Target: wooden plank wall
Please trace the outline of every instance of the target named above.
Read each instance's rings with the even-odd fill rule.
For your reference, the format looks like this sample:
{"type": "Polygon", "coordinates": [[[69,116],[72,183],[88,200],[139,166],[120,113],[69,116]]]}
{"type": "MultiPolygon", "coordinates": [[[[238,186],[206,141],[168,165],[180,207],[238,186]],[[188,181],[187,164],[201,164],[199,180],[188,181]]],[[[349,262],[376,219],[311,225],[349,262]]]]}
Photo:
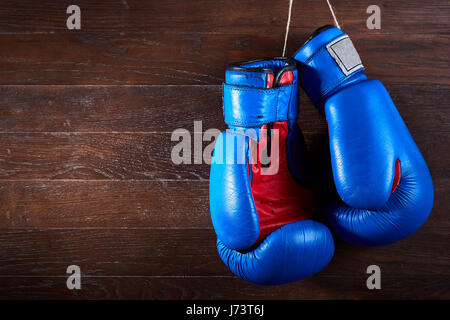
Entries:
{"type": "MultiPolygon", "coordinates": [[[[276,287],[265,287],[249,284],[232,275],[221,262],[215,248],[215,235],[209,218],[208,197],[209,165],[176,165],[171,162],[171,132],[178,127],[193,130],[194,121],[202,121],[202,130],[224,128],[221,101],[221,83],[226,65],[235,61],[282,55],[289,1],[198,1],[78,0],[82,15],[82,30],[66,29],[66,9],[73,0],[1,0],[0,9],[0,298],[48,298],[79,299],[83,298],[162,299],[283,299],[450,298],[449,209],[450,176],[449,47],[449,27],[450,5],[444,1],[331,0],[342,28],[350,34],[363,59],[369,77],[381,79],[389,90],[427,162],[434,180],[435,202],[430,218],[418,232],[397,244],[378,248],[361,248],[338,241],[335,256],[330,265],[319,274],[300,282],[276,287]],[[82,272],[82,290],[69,291],[66,287],[66,267],[72,264],[80,265],[82,272]],[[382,290],[370,291],[366,288],[366,268],[373,263],[382,268],[382,290]],[[366,29],[366,8],[372,4],[380,5],[382,12],[382,30],[366,29]]],[[[325,122],[302,92],[299,121],[315,159],[316,186],[323,204],[334,197],[327,155],[327,131],[325,122]]],[[[291,55],[316,28],[333,21],[325,0],[295,0],[287,49],[291,55]]]]}

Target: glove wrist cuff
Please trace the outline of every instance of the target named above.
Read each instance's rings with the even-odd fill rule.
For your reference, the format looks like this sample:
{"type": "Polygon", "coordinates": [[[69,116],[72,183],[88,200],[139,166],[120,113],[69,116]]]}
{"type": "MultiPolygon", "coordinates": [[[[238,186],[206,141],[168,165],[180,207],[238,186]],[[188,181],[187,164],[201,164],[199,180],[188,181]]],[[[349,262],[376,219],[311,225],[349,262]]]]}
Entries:
{"type": "Polygon", "coordinates": [[[239,128],[258,128],[265,124],[272,122],[294,120],[298,117],[298,74],[295,61],[290,58],[273,58],[233,63],[228,68],[225,75],[225,81],[223,85],[223,96],[225,121],[230,127],[239,128]]]}
{"type": "Polygon", "coordinates": [[[295,54],[294,59],[301,63],[300,72],[300,79],[302,86],[314,104],[321,109],[325,101],[328,97],[349,84],[365,80],[364,67],[358,54],[350,38],[338,28],[330,26],[326,26],[317,30],[303,46],[295,54]]]}
{"type": "Polygon", "coordinates": [[[294,83],[276,88],[272,88],[268,89],[242,86],[223,83],[223,94],[225,121],[229,126],[246,127],[258,127],[267,123],[279,121],[295,120],[297,116],[297,96],[292,92],[298,89],[296,80],[294,83]]]}

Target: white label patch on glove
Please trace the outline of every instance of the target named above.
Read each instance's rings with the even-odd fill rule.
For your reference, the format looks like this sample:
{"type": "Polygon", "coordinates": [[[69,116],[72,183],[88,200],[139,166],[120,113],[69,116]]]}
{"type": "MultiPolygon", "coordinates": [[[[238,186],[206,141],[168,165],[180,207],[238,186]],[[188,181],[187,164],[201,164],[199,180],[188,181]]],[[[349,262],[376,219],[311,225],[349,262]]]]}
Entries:
{"type": "Polygon", "coordinates": [[[359,55],[354,46],[347,34],[329,43],[326,47],[329,53],[337,63],[343,73],[347,76],[356,71],[364,67],[359,55]]]}

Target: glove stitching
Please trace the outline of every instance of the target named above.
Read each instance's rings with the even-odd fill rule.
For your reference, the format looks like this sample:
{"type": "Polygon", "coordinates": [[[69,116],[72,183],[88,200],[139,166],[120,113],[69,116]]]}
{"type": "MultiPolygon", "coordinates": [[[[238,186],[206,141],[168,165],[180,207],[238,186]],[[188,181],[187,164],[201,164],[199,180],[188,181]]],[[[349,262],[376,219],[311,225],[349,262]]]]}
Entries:
{"type": "Polygon", "coordinates": [[[257,92],[264,92],[270,95],[272,95],[276,94],[279,89],[280,88],[261,88],[243,87],[239,86],[231,85],[224,83],[223,85],[226,87],[230,88],[230,90],[240,91],[257,92]]]}
{"type": "MultiPolygon", "coordinates": [[[[292,90],[290,90],[293,86],[294,82],[293,84],[284,86],[283,88],[288,88],[280,91],[280,88],[268,89],[262,89],[267,93],[272,96],[276,94],[275,111],[275,117],[267,118],[260,121],[253,122],[251,121],[236,121],[234,120],[225,122],[230,125],[243,126],[256,126],[272,122],[279,121],[287,121],[287,115],[282,117],[278,115],[279,110],[278,106],[280,93],[284,93],[285,90],[290,91],[292,96],[292,90]]],[[[239,91],[258,92],[263,88],[254,88],[246,87],[248,88],[237,87],[224,83],[224,85],[232,88],[234,90],[239,91]]]]}
{"type": "Polygon", "coordinates": [[[260,125],[272,122],[279,120],[280,121],[286,121],[283,119],[279,119],[276,117],[274,118],[270,118],[266,120],[257,122],[248,122],[242,121],[244,122],[238,121],[231,121],[227,122],[227,124],[232,125],[238,125],[236,126],[242,125],[246,125],[253,126],[260,125]]]}

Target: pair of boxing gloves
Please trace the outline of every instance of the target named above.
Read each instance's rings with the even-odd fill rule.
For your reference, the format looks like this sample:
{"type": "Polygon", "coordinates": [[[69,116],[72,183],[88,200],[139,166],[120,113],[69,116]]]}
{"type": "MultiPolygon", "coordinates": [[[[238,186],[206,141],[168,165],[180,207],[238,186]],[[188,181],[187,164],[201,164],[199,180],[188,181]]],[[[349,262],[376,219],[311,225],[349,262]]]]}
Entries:
{"type": "Polygon", "coordinates": [[[241,278],[254,283],[268,285],[282,284],[302,279],[320,271],[330,262],[334,253],[334,240],[328,225],[337,237],[356,245],[373,246],[390,244],[409,236],[425,222],[431,210],[433,202],[433,185],[427,165],[384,86],[377,80],[368,80],[359,56],[348,36],[339,29],[331,26],[325,26],[315,31],[306,43],[295,53],[294,58],[278,58],[233,64],[227,69],[223,86],[224,113],[229,129],[217,136],[210,174],[210,208],[213,225],[217,236],[217,246],[220,257],[230,270],[241,278]],[[331,164],[335,186],[342,201],[323,209],[326,225],[313,220],[313,216],[317,209],[314,196],[311,170],[304,138],[297,124],[299,83],[320,112],[324,113],[328,124],[331,164]]]}

